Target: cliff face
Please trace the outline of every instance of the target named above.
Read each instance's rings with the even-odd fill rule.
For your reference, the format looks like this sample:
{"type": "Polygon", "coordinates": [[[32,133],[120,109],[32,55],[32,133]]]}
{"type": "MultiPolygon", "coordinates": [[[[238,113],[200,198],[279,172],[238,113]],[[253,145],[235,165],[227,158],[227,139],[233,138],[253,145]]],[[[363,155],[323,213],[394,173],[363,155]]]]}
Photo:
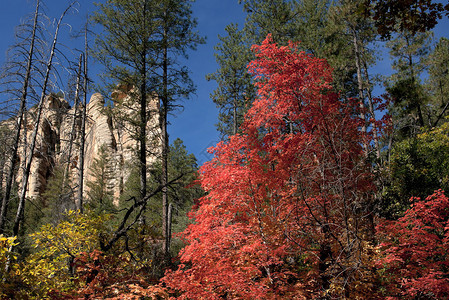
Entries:
{"type": "MultiPolygon", "coordinates": [[[[113,108],[111,113],[107,113],[111,108],[105,108],[103,96],[97,93],[92,95],[88,104],[85,136],[84,185],[85,196],[90,189],[85,185],[89,181],[94,180],[91,170],[94,160],[99,159],[100,149],[103,147],[109,159],[107,186],[114,196],[114,202],[118,205],[118,199],[123,191],[124,184],[129,178],[132,166],[137,163],[136,154],[138,144],[134,137],[136,128],[132,121],[137,119],[137,113],[130,107],[113,108]],[[120,110],[120,115],[126,115],[128,118],[117,118],[113,116],[120,110]]],[[[48,182],[56,167],[64,165],[70,162],[69,173],[73,190],[77,190],[78,176],[78,165],[80,150],[79,144],[80,140],[80,107],[74,107],[70,108],[66,100],[52,95],[45,99],[44,111],[39,128],[37,141],[27,191],[27,197],[39,197],[45,190],[48,182]],[[74,123],[74,115],[77,116],[74,123]]],[[[148,100],[148,112],[149,120],[147,124],[148,155],[147,160],[149,168],[156,162],[160,152],[159,130],[159,105],[157,97],[148,100]]],[[[27,114],[25,131],[27,140],[31,140],[31,134],[35,124],[34,120],[35,110],[31,109],[27,114]]],[[[28,154],[24,142],[19,151],[19,164],[22,164],[28,154]]],[[[15,179],[20,187],[22,180],[21,167],[15,179]]],[[[127,98],[126,94],[118,93],[118,97],[127,98]]]]}

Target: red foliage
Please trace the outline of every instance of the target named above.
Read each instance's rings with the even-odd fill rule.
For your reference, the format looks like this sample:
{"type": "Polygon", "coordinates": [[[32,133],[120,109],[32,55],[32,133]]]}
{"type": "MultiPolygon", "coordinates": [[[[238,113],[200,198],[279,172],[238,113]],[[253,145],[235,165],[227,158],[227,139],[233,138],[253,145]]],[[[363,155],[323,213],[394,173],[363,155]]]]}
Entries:
{"type": "Polygon", "coordinates": [[[163,288],[156,285],[148,284],[152,281],[145,276],[145,271],[135,268],[129,260],[119,256],[111,255],[107,255],[97,249],[89,253],[83,253],[74,260],[73,266],[75,271],[76,279],[74,283],[74,289],[68,293],[63,293],[59,291],[52,291],[50,295],[52,299],[140,299],[144,298],[155,299],[163,299],[168,297],[163,288]]]}
{"type": "Polygon", "coordinates": [[[378,266],[385,274],[387,293],[394,299],[449,299],[449,198],[440,190],[423,200],[416,198],[411,199],[412,205],[410,209],[406,211],[404,216],[396,221],[385,221],[377,227],[379,238],[383,241],[380,246],[382,253],[382,257],[378,262],[378,266]]]}
{"type": "Polygon", "coordinates": [[[325,61],[296,50],[296,44],[278,48],[269,37],[261,45],[252,47],[257,57],[248,67],[257,80],[258,96],[245,118],[241,134],[230,137],[229,142],[221,142],[214,148],[215,158],[201,168],[201,184],[208,194],[199,200],[198,206],[190,215],[196,221],[186,229],[183,235],[188,245],[181,253],[181,265],[178,270],[167,273],[163,281],[167,286],[180,293],[180,299],[290,299],[309,299],[322,295],[355,295],[358,291],[349,289],[350,282],[359,281],[366,283],[352,286],[370,286],[363,277],[363,243],[367,236],[366,210],[373,187],[369,169],[365,164],[361,144],[368,138],[359,131],[356,102],[350,101],[342,102],[331,87],[331,69],[325,61]]]}

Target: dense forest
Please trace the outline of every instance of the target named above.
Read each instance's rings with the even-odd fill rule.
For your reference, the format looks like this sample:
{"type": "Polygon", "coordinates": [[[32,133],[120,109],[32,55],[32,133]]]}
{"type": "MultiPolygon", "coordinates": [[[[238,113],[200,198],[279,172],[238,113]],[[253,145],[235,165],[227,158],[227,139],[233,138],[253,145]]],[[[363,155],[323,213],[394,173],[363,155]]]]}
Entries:
{"type": "Polygon", "coordinates": [[[449,13],[449,4],[424,0],[238,0],[246,16],[244,24],[229,24],[214,49],[218,69],[205,77],[217,85],[210,98],[220,111],[216,127],[223,140],[209,150],[214,158],[200,166],[181,139],[169,140],[169,119],[196,90],[186,63],[189,53],[205,42],[188,0],[101,0],[79,28],[71,29],[73,49],[60,42],[66,15],[75,13],[80,3],[71,0],[59,17],[45,15],[45,0],[34,0],[34,11],[17,27],[15,44],[11,46],[0,74],[0,299],[432,299],[449,299],[449,198],[444,194],[449,188],[449,38],[435,38],[432,31],[449,13]],[[393,74],[375,73],[380,60],[379,47],[388,51],[393,74]],[[101,65],[101,74],[91,74],[91,62],[101,65]]]}

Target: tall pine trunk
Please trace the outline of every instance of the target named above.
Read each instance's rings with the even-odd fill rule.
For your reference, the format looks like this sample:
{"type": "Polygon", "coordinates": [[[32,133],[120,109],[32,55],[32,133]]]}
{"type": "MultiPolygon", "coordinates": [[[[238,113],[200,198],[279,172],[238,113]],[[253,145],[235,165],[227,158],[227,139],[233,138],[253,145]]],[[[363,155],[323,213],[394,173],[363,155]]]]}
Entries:
{"type": "Polygon", "coordinates": [[[168,102],[168,52],[167,29],[165,24],[164,28],[163,45],[163,88],[161,118],[162,152],[162,173],[161,177],[162,193],[162,205],[163,209],[162,216],[163,236],[164,240],[163,245],[163,252],[166,263],[169,263],[170,252],[170,226],[168,216],[168,190],[167,186],[168,178],[168,150],[169,140],[167,130],[168,102]]]}
{"type": "MultiPolygon", "coordinates": [[[[147,165],[146,142],[147,111],[147,83],[146,79],[147,75],[147,66],[146,62],[148,49],[147,48],[146,42],[144,42],[144,46],[142,52],[142,66],[140,72],[140,79],[141,83],[140,87],[140,129],[139,138],[140,148],[139,152],[140,168],[140,198],[144,199],[147,189],[147,165]]],[[[144,6],[142,10],[143,16],[143,21],[145,22],[147,18],[146,16],[147,10],[147,1],[144,1],[144,6]]]]}

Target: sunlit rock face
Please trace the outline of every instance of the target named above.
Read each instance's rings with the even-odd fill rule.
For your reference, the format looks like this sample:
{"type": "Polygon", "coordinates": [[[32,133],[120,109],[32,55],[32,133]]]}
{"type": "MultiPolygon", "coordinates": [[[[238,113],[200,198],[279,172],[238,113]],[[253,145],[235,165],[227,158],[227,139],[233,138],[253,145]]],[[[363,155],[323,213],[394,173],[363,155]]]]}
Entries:
{"type": "MultiPolygon", "coordinates": [[[[106,106],[104,98],[99,92],[92,95],[86,109],[87,113],[85,136],[84,159],[84,196],[88,194],[89,188],[85,183],[95,180],[92,173],[92,164],[98,159],[102,147],[107,155],[108,161],[108,173],[107,186],[114,196],[114,204],[118,205],[119,198],[130,175],[133,167],[137,166],[137,155],[139,144],[135,137],[138,130],[136,123],[138,119],[137,101],[134,101],[130,95],[130,90],[123,92],[115,92],[112,96],[122,100],[120,105],[113,108],[106,106]]],[[[67,101],[54,95],[45,98],[43,114],[41,118],[27,190],[27,197],[37,198],[43,194],[47,186],[48,181],[57,167],[62,167],[69,174],[70,184],[75,195],[78,188],[79,172],[81,113],[81,106],[70,107],[67,101]]],[[[148,169],[155,165],[160,154],[159,99],[153,95],[148,97],[147,114],[148,118],[147,127],[147,159],[148,169]]],[[[23,178],[23,164],[30,151],[24,145],[30,142],[35,123],[36,107],[27,112],[25,131],[19,151],[19,167],[16,177],[16,181],[20,188],[23,178]]]]}

